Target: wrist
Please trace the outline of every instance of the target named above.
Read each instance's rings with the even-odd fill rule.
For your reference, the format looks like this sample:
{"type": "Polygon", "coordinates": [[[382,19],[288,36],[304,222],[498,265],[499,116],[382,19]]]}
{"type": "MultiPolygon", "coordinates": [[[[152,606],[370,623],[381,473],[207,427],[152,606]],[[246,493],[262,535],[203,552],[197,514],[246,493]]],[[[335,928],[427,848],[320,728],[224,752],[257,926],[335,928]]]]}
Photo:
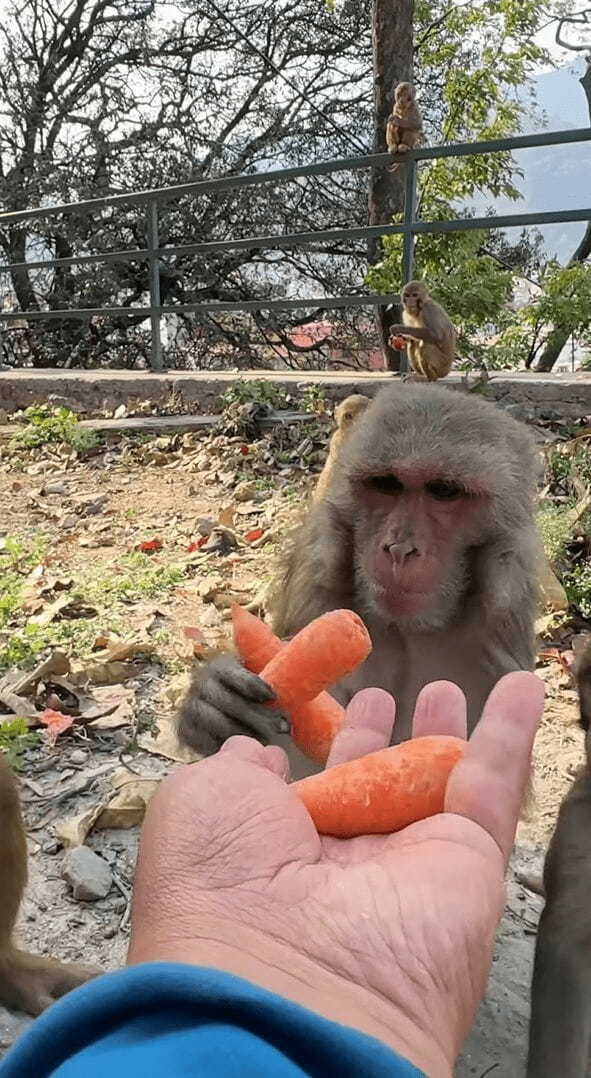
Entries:
{"type": "MultiPolygon", "coordinates": [[[[302,1006],[327,1019],[355,1029],[375,1038],[411,1062],[431,1078],[451,1078],[454,1061],[444,1049],[454,1039],[451,1031],[445,1031],[439,1040],[436,1030],[422,1028],[404,1008],[368,987],[351,982],[330,966],[325,966],[280,941],[247,926],[225,923],[216,920],[215,925],[201,926],[201,933],[197,938],[192,934],[182,935],[182,928],[164,938],[134,925],[128,956],[128,964],[159,961],[170,961],[210,967],[235,975],[302,1006]]],[[[398,996],[404,1001],[406,988],[402,976],[398,996]]],[[[409,995],[414,991],[408,986],[409,995]]]]}

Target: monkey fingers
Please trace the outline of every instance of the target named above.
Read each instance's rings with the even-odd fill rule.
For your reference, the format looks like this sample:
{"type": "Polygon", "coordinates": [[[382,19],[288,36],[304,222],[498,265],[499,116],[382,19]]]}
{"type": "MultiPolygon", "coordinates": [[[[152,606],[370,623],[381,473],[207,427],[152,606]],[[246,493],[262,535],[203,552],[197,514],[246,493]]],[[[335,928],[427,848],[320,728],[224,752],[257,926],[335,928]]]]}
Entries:
{"type": "Polygon", "coordinates": [[[215,734],[223,740],[232,735],[246,733],[266,742],[276,734],[288,732],[289,726],[282,712],[266,705],[274,701],[273,691],[262,679],[249,671],[230,654],[214,660],[208,668],[208,675],[202,684],[199,701],[201,714],[210,733],[215,734]]]}

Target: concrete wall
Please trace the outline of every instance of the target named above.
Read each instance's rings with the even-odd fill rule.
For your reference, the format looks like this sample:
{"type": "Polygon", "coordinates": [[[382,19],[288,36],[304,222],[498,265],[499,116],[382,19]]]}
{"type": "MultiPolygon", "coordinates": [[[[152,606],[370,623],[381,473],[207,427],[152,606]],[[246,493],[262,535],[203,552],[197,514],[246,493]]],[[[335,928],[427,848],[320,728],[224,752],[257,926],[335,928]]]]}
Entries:
{"type": "MultiPolygon", "coordinates": [[[[179,411],[179,403],[187,413],[211,413],[219,410],[219,394],[238,379],[271,381],[288,389],[296,397],[309,385],[321,385],[329,398],[337,401],[352,393],[374,394],[383,385],[391,382],[393,376],[379,372],[197,372],[171,372],[159,374],[134,371],[95,371],[22,370],[12,372],[0,371],[0,411],[10,413],[36,403],[47,402],[66,405],[81,414],[92,415],[106,411],[112,412],[123,403],[131,410],[147,400],[163,408],[175,405],[174,412],[179,411]]],[[[539,375],[526,373],[510,374],[493,374],[486,388],[486,395],[509,409],[517,417],[525,420],[575,418],[591,414],[591,372],[577,374],[539,375]]],[[[444,382],[452,389],[462,389],[461,375],[450,375],[444,382]]]]}

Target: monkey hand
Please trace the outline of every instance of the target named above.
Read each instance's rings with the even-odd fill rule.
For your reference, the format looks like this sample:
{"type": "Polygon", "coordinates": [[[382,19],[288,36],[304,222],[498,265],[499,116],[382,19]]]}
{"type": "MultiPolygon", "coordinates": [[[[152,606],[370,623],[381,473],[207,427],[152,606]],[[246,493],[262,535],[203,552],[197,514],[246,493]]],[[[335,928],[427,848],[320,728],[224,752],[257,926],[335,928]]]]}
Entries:
{"type": "Polygon", "coordinates": [[[263,744],[267,744],[279,734],[289,732],[289,725],[281,711],[268,706],[274,698],[272,689],[259,677],[246,669],[234,654],[228,653],[215,658],[206,667],[195,672],[189,689],[180,707],[178,731],[180,740],[205,756],[215,753],[229,737],[239,734],[254,737],[263,744]]]}
{"type": "Polygon", "coordinates": [[[0,1002],[11,1009],[20,1010],[34,1017],[40,1014],[60,997],[101,973],[101,969],[93,969],[31,954],[10,947],[7,951],[0,952],[0,1002]]]}

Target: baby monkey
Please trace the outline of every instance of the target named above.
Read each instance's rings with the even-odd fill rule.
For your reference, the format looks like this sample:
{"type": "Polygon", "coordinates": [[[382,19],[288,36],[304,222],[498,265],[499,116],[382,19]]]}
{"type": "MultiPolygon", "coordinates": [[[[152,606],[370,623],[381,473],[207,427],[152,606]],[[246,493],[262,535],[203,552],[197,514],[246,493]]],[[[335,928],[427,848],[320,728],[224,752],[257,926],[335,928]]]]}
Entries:
{"type": "MultiPolygon", "coordinates": [[[[414,86],[407,82],[400,82],[395,89],[393,108],[386,125],[386,142],[389,151],[394,154],[407,151],[419,145],[422,140],[423,133],[422,118],[416,103],[414,86]]],[[[395,163],[389,171],[395,171],[399,166],[395,163]]]]}
{"type": "Polygon", "coordinates": [[[455,355],[456,341],[457,337],[455,329],[445,310],[432,299],[424,283],[420,281],[410,281],[404,288],[401,295],[403,310],[403,324],[396,324],[391,327],[390,344],[394,343],[393,338],[402,337],[407,340],[408,357],[413,369],[420,377],[433,381],[446,376],[450,371],[455,355]]]}
{"type": "Polygon", "coordinates": [[[349,435],[354,424],[370,403],[370,399],[365,395],[355,394],[348,397],[339,404],[335,411],[335,416],[337,427],[330,441],[328,456],[312,497],[313,502],[318,502],[324,499],[332,479],[338,456],[344,441],[349,435]]]}

